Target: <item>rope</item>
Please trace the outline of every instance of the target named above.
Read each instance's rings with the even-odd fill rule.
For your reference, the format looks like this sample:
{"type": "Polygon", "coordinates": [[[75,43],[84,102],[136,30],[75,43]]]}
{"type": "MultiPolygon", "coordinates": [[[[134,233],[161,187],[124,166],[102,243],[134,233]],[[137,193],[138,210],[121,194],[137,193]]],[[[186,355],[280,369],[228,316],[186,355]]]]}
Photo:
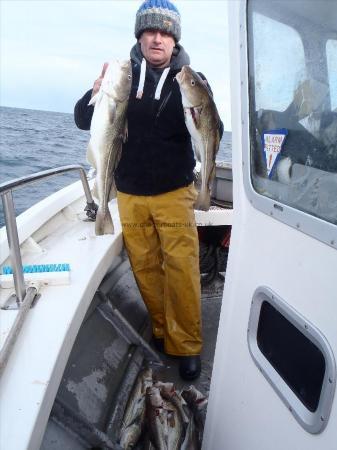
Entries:
{"type": "Polygon", "coordinates": [[[217,278],[224,279],[223,275],[219,272],[225,272],[226,268],[228,254],[228,250],[223,248],[222,246],[218,246],[211,244],[200,242],[199,256],[200,272],[202,274],[201,278],[201,282],[202,286],[206,286],[213,282],[217,278]]]}

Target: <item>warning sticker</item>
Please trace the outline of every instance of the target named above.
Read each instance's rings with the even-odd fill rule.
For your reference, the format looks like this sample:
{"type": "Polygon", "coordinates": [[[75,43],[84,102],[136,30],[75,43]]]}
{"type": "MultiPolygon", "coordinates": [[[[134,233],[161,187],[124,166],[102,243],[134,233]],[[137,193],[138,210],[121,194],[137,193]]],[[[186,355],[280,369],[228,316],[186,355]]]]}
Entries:
{"type": "Polygon", "coordinates": [[[286,137],[288,133],[288,129],[283,128],[282,129],[270,130],[263,132],[262,137],[262,146],[265,156],[268,176],[270,179],[273,173],[273,168],[279,156],[283,146],[286,137]]]}

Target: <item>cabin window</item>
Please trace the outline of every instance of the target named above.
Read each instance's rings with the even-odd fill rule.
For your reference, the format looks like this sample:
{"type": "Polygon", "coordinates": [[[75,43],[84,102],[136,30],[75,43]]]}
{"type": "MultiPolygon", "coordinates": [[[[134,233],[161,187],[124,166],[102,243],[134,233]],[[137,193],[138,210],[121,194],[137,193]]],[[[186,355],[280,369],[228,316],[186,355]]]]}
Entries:
{"type": "Polygon", "coordinates": [[[248,346],[254,362],[300,424],[308,431],[312,433],[320,433],[325,427],[328,420],[333,400],[336,380],[336,367],[334,357],[330,346],[322,333],[281,298],[267,287],[260,287],[255,291],[252,301],[248,329],[248,346]]]}
{"type": "Polygon", "coordinates": [[[314,343],[313,343],[280,312],[268,302],[264,301],[261,306],[260,314],[257,333],[257,342],[259,348],[263,354],[289,387],[309,410],[313,412],[317,410],[325,372],[325,363],[323,354],[314,343]]]}
{"type": "MultiPolygon", "coordinates": [[[[299,2],[274,1],[271,9],[270,3],[262,0],[250,0],[248,4],[248,40],[251,167],[250,175],[252,187],[256,193],[309,215],[306,220],[310,223],[310,215],[337,225],[337,44],[336,40],[328,39],[332,32],[337,33],[337,11],[333,2],[322,1],[322,7],[304,9],[299,2]]],[[[283,211],[281,204],[278,210],[283,211]]]]}
{"type": "Polygon", "coordinates": [[[254,69],[255,79],[259,81],[255,83],[255,102],[257,111],[270,109],[278,111],[284,111],[292,101],[294,88],[305,72],[305,64],[303,44],[297,32],[287,25],[276,21],[258,13],[253,13],[253,21],[256,31],[253,35],[253,44],[255,53],[254,64],[254,69]],[[282,36],[283,46],[279,45],[280,36],[282,36]]]}

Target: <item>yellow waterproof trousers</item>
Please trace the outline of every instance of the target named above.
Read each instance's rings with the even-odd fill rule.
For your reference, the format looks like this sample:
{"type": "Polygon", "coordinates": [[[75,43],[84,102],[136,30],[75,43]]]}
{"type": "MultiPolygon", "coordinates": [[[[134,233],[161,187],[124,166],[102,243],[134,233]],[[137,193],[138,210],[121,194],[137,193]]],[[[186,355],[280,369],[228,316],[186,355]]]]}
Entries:
{"type": "Polygon", "coordinates": [[[118,192],[117,198],[124,239],[136,281],[151,317],[154,337],[164,338],[166,353],[173,355],[193,355],[200,354],[202,345],[201,328],[200,282],[199,261],[199,245],[193,207],[197,194],[194,186],[190,185],[167,193],[153,196],[142,196],[130,195],[118,192]]]}

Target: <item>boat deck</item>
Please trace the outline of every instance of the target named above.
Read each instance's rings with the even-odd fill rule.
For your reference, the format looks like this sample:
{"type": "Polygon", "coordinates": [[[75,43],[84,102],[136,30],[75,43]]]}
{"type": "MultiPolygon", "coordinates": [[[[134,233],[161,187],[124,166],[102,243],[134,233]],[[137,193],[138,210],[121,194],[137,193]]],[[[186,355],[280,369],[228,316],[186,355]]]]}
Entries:
{"type": "MultiPolygon", "coordinates": [[[[178,377],[178,359],[158,353],[164,364],[161,368],[143,352],[141,346],[129,345],[119,332],[98,312],[100,300],[94,298],[92,305],[80,330],[69,358],[51,414],[41,448],[51,450],[64,448],[81,449],[91,447],[110,448],[104,440],[117,441],[124,410],[134,382],[140,370],[146,366],[152,366],[154,379],[173,382],[177,391],[190,384],[178,377]],[[81,444],[80,436],[86,438],[81,444]],[[101,431],[101,437],[96,436],[101,431]],[[93,424],[90,429],[88,423],[93,424]]],[[[123,315],[123,316],[148,342],[152,334],[148,316],[143,303],[128,260],[126,258],[115,271],[106,276],[99,289],[123,315]]],[[[223,280],[217,277],[212,283],[203,289],[202,296],[203,329],[204,345],[202,353],[202,374],[193,384],[204,394],[208,396],[212,371],[218,323],[222,298],[223,280]]]]}

